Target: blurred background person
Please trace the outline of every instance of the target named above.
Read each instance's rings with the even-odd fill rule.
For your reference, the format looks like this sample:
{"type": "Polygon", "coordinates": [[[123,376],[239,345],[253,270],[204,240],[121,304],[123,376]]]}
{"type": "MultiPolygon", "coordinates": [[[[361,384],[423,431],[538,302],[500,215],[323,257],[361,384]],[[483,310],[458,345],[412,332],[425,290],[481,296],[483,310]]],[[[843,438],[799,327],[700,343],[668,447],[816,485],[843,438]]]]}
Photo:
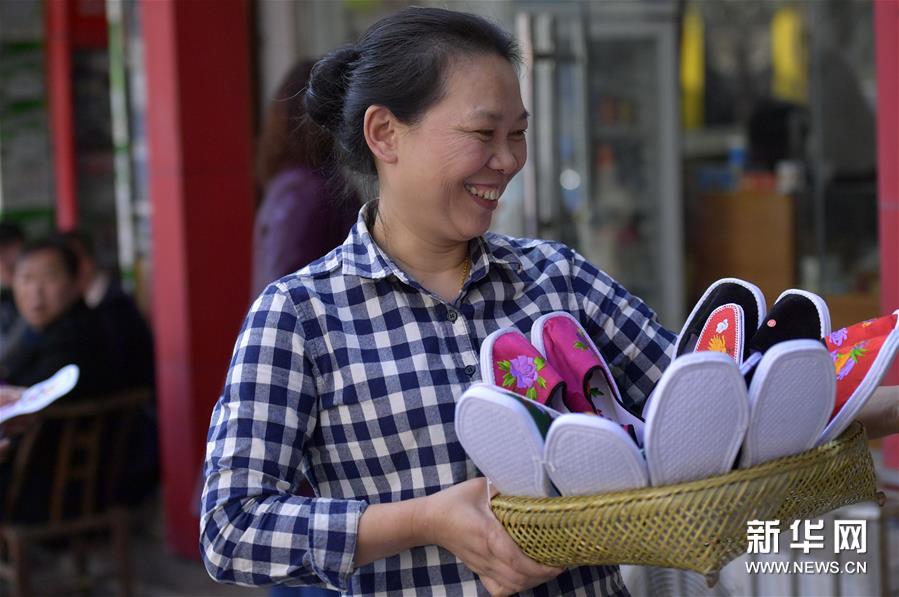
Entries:
{"type": "MultiPolygon", "coordinates": [[[[26,327],[21,339],[0,361],[0,378],[9,384],[3,393],[3,400],[13,399],[21,389],[47,379],[67,364],[77,364],[80,370],[78,384],[64,400],[97,399],[128,389],[146,386],[138,370],[123,369],[121,347],[112,344],[100,309],[89,308],[83,298],[78,256],[63,236],[25,244],[16,263],[12,289],[16,306],[26,327]]],[[[124,459],[128,464],[113,497],[118,502],[131,505],[138,503],[154,489],[158,481],[157,428],[151,404],[139,413],[124,459]]],[[[42,429],[39,441],[41,453],[33,473],[29,471],[23,494],[29,496],[12,515],[23,522],[41,520],[46,514],[51,468],[58,441],[50,429],[42,429]]],[[[15,451],[17,437],[29,428],[25,424],[3,430],[7,437],[0,460],[0,486],[8,486],[10,454],[15,451]]],[[[111,459],[113,455],[104,450],[104,458],[111,459]]],[[[104,436],[104,443],[112,438],[104,436]]]]}
{"type": "MultiPolygon", "coordinates": [[[[77,364],[80,370],[78,383],[66,400],[73,400],[100,395],[117,389],[118,381],[109,367],[109,354],[98,317],[83,302],[78,281],[78,260],[73,251],[60,239],[29,242],[23,247],[15,265],[12,288],[16,306],[26,326],[22,337],[0,361],[0,378],[10,385],[3,391],[6,398],[26,387],[47,379],[67,364],[77,364]]],[[[29,470],[22,491],[29,499],[23,500],[11,514],[12,519],[25,522],[41,520],[46,517],[50,488],[50,473],[58,441],[51,430],[42,430],[39,440],[40,450],[33,470],[29,470]]],[[[4,449],[4,460],[0,465],[0,503],[5,503],[5,492],[12,474],[11,455],[16,449],[18,436],[28,429],[26,425],[4,430],[9,441],[4,449]]]]}
{"type": "Polygon", "coordinates": [[[268,106],[257,147],[256,164],[257,180],[263,195],[256,212],[253,242],[252,297],[257,296],[267,284],[304,266],[342,243],[356,219],[360,201],[348,182],[340,175],[329,154],[311,150],[322,145],[317,140],[322,133],[306,118],[303,100],[307,81],[314,61],[301,61],[288,72],[268,106]]]}
{"type": "Polygon", "coordinates": [[[89,308],[95,310],[100,319],[115,369],[126,373],[127,378],[122,383],[128,387],[154,387],[154,358],[152,333],[147,322],[139,310],[134,300],[114,277],[98,264],[91,239],[87,234],[81,231],[71,231],[60,234],[61,238],[72,250],[78,258],[79,269],[78,284],[85,303],[89,308]]]}
{"type": "Polygon", "coordinates": [[[48,378],[64,366],[73,363],[79,365],[81,372],[75,394],[94,394],[117,389],[118,382],[114,372],[108,370],[108,351],[99,319],[84,303],[78,281],[78,260],[73,251],[61,240],[44,240],[25,244],[16,263],[12,289],[16,307],[25,324],[25,331],[20,341],[0,360],[0,379],[13,386],[29,386],[48,378]]]}
{"type": "Polygon", "coordinates": [[[23,328],[16,309],[12,291],[12,281],[15,264],[25,239],[23,232],[17,224],[7,221],[0,221],[0,359],[8,349],[23,328]]]}

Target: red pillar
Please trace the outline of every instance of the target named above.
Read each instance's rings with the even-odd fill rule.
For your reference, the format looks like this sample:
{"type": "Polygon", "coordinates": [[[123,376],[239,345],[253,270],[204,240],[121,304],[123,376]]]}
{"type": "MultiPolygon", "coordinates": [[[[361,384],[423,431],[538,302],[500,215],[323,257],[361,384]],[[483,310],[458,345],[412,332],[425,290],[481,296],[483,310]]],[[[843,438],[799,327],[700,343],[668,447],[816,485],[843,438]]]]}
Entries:
{"type": "MultiPolygon", "coordinates": [[[[881,303],[883,311],[891,311],[899,307],[899,0],[882,0],[874,3],[876,58],[878,136],[878,209],[881,271],[881,303]]],[[[886,467],[899,471],[899,436],[892,436],[884,440],[884,454],[886,467]]],[[[884,383],[899,385],[899,362],[896,362],[884,383]]]]}
{"type": "Polygon", "coordinates": [[[140,10],[145,43],[150,196],[153,213],[153,317],[156,340],[157,378],[163,469],[163,486],[168,544],[180,555],[198,557],[198,525],[194,493],[204,453],[211,409],[221,390],[235,339],[248,305],[252,210],[252,153],[249,12],[248,0],[141,0],[140,10]]]}
{"type": "Polygon", "coordinates": [[[47,83],[56,192],[56,224],[59,229],[66,230],[76,227],[78,222],[77,187],[76,171],[72,66],[74,3],[68,0],[48,0],[45,4],[47,83]]]}

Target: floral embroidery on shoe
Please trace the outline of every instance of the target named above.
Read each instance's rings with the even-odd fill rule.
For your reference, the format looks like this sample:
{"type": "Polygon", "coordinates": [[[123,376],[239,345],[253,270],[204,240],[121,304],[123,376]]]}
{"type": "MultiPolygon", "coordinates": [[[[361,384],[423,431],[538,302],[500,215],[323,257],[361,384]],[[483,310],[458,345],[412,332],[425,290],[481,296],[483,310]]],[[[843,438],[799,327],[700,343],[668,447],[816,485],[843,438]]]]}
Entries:
{"type": "Polygon", "coordinates": [[[834,358],[834,363],[838,381],[844,379],[853,369],[859,359],[864,358],[868,351],[865,347],[868,341],[862,341],[855,345],[847,352],[842,354],[835,351],[831,354],[834,358]]]}
{"type": "Polygon", "coordinates": [[[591,343],[581,328],[578,328],[576,331],[577,336],[581,339],[574,343],[574,348],[580,350],[585,351],[589,351],[598,357],[600,356],[597,352],[592,349],[591,343]]]}
{"type": "Polygon", "coordinates": [[[836,346],[841,346],[843,342],[847,339],[848,335],[848,328],[843,328],[833,332],[829,337],[830,342],[836,346]]]}
{"type": "Polygon", "coordinates": [[[510,360],[497,362],[497,367],[505,373],[502,386],[508,388],[515,387],[522,390],[526,390],[525,397],[537,400],[537,391],[535,385],[545,389],[547,385],[545,379],[538,374],[546,365],[545,359],[538,357],[531,357],[522,355],[510,360]]]}

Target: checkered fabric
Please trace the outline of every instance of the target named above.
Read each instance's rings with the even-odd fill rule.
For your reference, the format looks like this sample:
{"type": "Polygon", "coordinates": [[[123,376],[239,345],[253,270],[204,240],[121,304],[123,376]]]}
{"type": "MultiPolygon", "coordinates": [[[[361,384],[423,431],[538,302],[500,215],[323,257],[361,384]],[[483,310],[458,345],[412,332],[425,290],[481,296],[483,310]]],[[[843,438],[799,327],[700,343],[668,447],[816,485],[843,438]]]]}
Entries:
{"type": "MultiPolygon", "coordinates": [[[[383,593],[402,595],[485,593],[476,576],[449,552],[436,546],[421,547],[354,569],[353,562],[358,522],[367,504],[393,502],[427,495],[480,475],[454,435],[455,400],[473,383],[480,380],[479,349],[484,337],[502,326],[512,326],[527,334],[538,316],[561,309],[575,315],[603,353],[625,398],[638,410],[672,357],[675,335],[661,327],[651,309],[565,245],[545,241],[516,239],[490,233],[470,243],[472,271],[458,298],[449,304],[410,278],[374,243],[364,222],[365,207],[344,244],[311,265],[268,286],[252,306],[239,334],[222,396],[214,409],[208,441],[201,523],[201,551],[210,574],[222,581],[253,585],[272,583],[333,585],[352,595],[383,593]],[[317,497],[309,498],[293,494],[304,477],[311,482],[317,497]]],[[[617,567],[582,567],[568,570],[529,595],[626,595],[617,567]]]]}

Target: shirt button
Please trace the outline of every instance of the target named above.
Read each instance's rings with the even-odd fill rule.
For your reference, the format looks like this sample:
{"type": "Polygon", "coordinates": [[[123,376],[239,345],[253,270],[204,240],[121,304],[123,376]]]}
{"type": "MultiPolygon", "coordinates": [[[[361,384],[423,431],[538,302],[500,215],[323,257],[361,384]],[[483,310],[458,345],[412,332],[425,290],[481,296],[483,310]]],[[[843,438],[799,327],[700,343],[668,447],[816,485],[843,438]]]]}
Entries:
{"type": "Polygon", "coordinates": [[[476,370],[476,367],[472,365],[467,365],[464,369],[465,374],[470,377],[473,376],[476,370]]]}
{"type": "Polygon", "coordinates": [[[449,321],[454,323],[457,319],[458,317],[458,313],[454,310],[448,310],[447,314],[447,318],[449,321]]]}

